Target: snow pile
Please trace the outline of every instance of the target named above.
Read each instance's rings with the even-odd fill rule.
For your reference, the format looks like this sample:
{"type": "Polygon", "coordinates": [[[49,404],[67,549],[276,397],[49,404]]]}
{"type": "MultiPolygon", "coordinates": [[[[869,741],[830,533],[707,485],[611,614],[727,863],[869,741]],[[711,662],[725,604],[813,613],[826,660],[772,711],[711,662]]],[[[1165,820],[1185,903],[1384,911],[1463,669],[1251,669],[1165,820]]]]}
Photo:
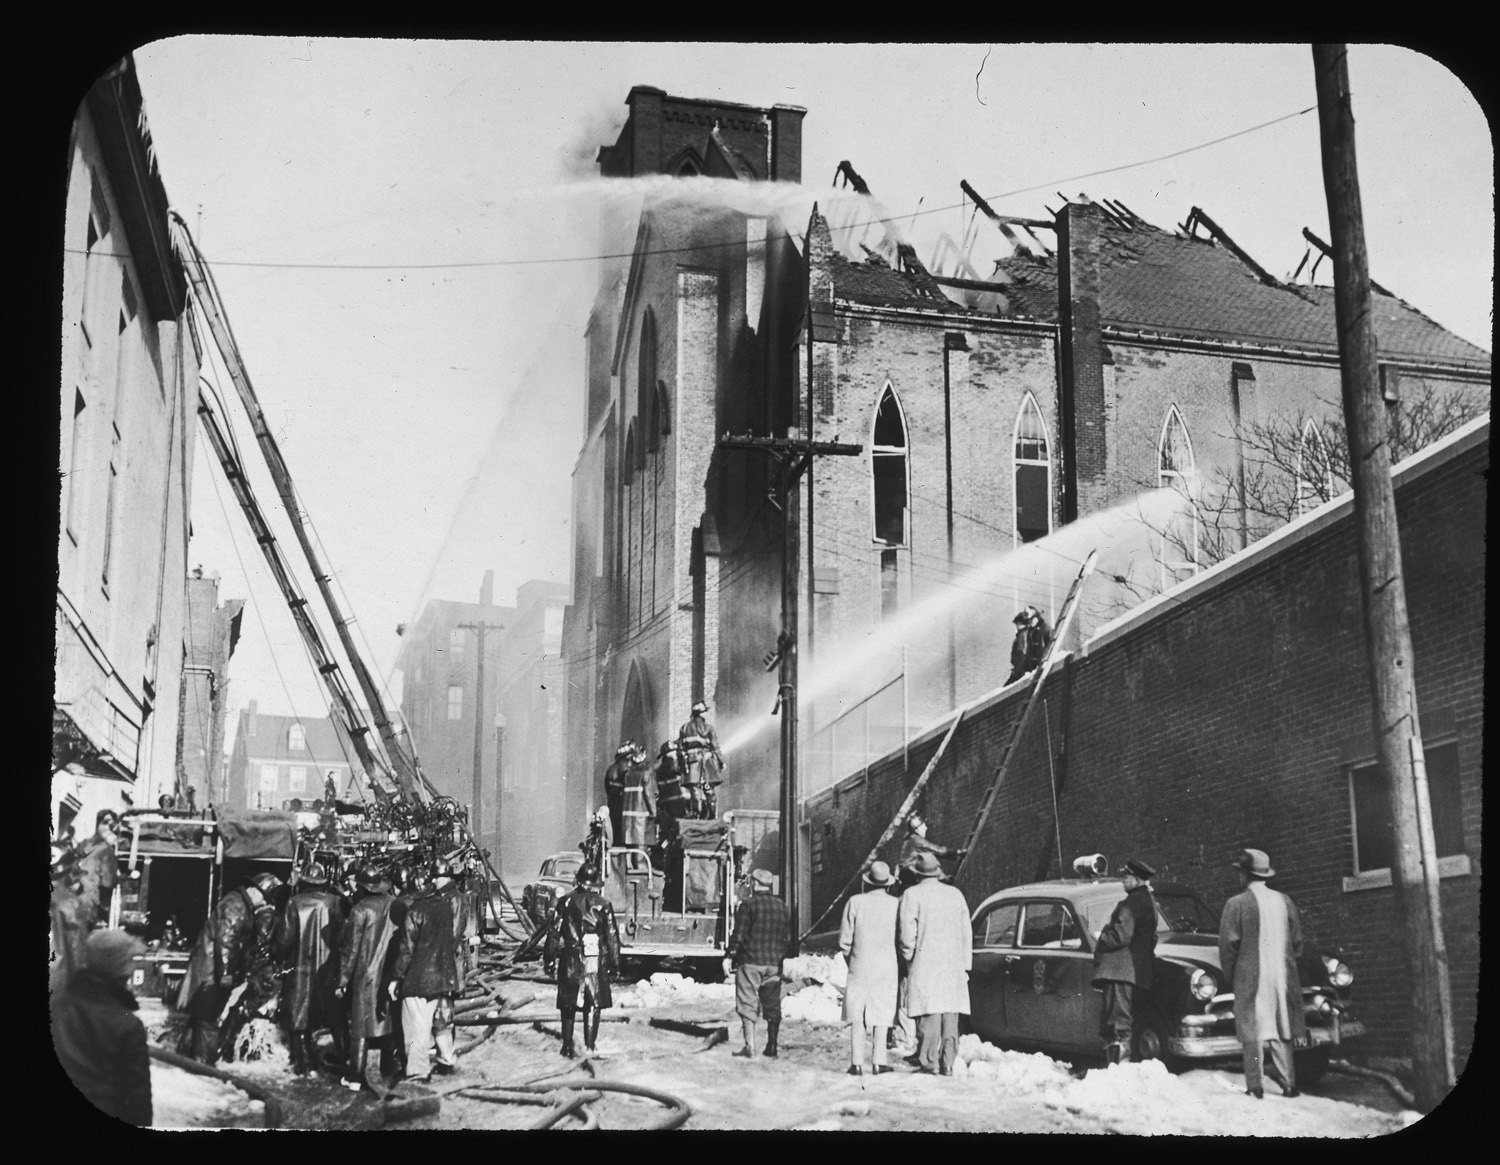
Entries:
{"type": "Polygon", "coordinates": [[[656,1009],[702,1004],[726,1006],[734,1002],[734,987],[733,983],[705,984],[676,973],[658,972],[645,981],[630,985],[616,986],[612,994],[615,1007],[656,1009]]]}
{"type": "Polygon", "coordinates": [[[966,1034],[960,1037],[955,1074],[982,1079],[1009,1094],[1038,1093],[1050,1088],[1059,1088],[1071,1082],[1066,1066],[1043,1054],[1006,1051],[984,1042],[977,1035],[966,1034]]]}
{"type": "Polygon", "coordinates": [[[1160,1060],[1141,1062],[1128,1062],[1090,1071],[1083,1080],[1069,1080],[1056,1097],[1048,1096],[1045,1102],[1075,1113],[1084,1113],[1106,1125],[1116,1133],[1147,1134],[1212,1130],[1216,1123],[1198,1091],[1170,1073],[1160,1060]]]}
{"type": "Polygon", "coordinates": [[[152,1128],[174,1128],[255,1127],[264,1125],[264,1105],[228,1083],[213,1077],[196,1075],[154,1060],[151,1065],[153,1117],[152,1128]]]}
{"type": "Polygon", "coordinates": [[[840,953],[832,956],[813,954],[805,954],[786,960],[784,965],[786,981],[791,984],[799,981],[830,984],[841,991],[846,985],[848,969],[844,956],[840,953]]]}
{"type": "Polygon", "coordinates": [[[784,1019],[795,1020],[818,1024],[842,1024],[842,993],[828,981],[807,986],[784,997],[782,1001],[782,1014],[784,1019]]]}

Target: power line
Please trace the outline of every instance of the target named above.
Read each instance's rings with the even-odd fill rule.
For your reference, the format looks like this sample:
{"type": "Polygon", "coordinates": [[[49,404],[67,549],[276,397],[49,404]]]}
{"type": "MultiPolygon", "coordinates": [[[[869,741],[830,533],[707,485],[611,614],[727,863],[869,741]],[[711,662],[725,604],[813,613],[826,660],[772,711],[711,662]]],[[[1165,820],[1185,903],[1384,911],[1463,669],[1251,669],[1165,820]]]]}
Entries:
{"type": "MultiPolygon", "coordinates": [[[[517,259],[411,263],[334,263],[215,260],[213,265],[221,267],[322,270],[444,270],[515,267],[591,262],[613,259],[630,259],[638,255],[674,254],[726,247],[769,246],[773,241],[770,237],[757,243],[741,240],[676,247],[650,248],[642,251],[517,259]]],[[[1047,181],[986,196],[986,201],[992,202],[1021,194],[1054,188],[1059,185],[1120,172],[1187,155],[1313,112],[1317,107],[1313,105],[1213,139],[1157,156],[1047,181]]],[[[935,207],[888,214],[887,220],[909,221],[918,217],[964,208],[970,204],[966,200],[935,207]]],[[[134,258],[127,254],[64,248],[65,253],[113,256],[117,258],[134,258]]]]}

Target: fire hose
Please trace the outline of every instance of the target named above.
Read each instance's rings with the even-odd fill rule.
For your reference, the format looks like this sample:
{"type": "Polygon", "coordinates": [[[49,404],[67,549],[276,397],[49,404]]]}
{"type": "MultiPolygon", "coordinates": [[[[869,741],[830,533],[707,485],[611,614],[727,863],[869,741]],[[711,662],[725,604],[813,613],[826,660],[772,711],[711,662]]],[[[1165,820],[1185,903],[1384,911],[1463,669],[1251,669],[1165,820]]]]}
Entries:
{"type": "Polygon", "coordinates": [[[583,1120],[586,1128],[598,1128],[598,1119],[587,1106],[602,1099],[602,1094],[608,1092],[637,1096],[656,1101],[669,1110],[647,1127],[647,1131],[664,1131],[682,1127],[691,1118],[692,1110],[686,1102],[668,1093],[628,1082],[595,1079],[588,1077],[556,1080],[544,1077],[537,1081],[506,1085],[480,1085],[458,1090],[455,1095],[491,1103],[510,1103],[530,1105],[551,1104],[550,1111],[532,1124],[531,1129],[553,1128],[566,1117],[573,1116],[583,1120]],[[575,1094],[564,1099],[567,1091],[575,1094]]]}

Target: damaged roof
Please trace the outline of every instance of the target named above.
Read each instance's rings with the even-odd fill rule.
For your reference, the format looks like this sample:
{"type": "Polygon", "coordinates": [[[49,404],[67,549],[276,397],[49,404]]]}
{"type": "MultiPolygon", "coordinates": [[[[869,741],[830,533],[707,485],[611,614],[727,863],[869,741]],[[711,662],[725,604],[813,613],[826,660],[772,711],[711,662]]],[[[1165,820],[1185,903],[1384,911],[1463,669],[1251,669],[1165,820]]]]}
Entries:
{"type": "MultiPolygon", "coordinates": [[[[1214,340],[1232,340],[1309,349],[1338,350],[1333,288],[1267,282],[1231,251],[1211,239],[1179,236],[1132,217],[1129,227],[1101,212],[1096,219],[1100,225],[1101,321],[1106,326],[1214,340]]],[[[1489,368],[1490,354],[1448,331],[1399,297],[1371,292],[1379,350],[1384,355],[1489,368]]],[[[1057,313],[1057,262],[1013,256],[999,263],[997,277],[1004,282],[1013,314],[1055,321],[1057,313]]]]}

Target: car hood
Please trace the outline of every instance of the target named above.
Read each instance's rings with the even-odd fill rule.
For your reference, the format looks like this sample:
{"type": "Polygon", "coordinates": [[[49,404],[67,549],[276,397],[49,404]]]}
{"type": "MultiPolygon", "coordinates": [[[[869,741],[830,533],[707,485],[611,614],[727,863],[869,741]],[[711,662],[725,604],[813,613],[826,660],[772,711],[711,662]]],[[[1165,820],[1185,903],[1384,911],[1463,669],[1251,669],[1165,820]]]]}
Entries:
{"type": "Polygon", "coordinates": [[[1193,934],[1175,934],[1167,938],[1159,937],[1155,951],[1156,957],[1198,966],[1219,970],[1220,966],[1217,935],[1193,934]]]}

